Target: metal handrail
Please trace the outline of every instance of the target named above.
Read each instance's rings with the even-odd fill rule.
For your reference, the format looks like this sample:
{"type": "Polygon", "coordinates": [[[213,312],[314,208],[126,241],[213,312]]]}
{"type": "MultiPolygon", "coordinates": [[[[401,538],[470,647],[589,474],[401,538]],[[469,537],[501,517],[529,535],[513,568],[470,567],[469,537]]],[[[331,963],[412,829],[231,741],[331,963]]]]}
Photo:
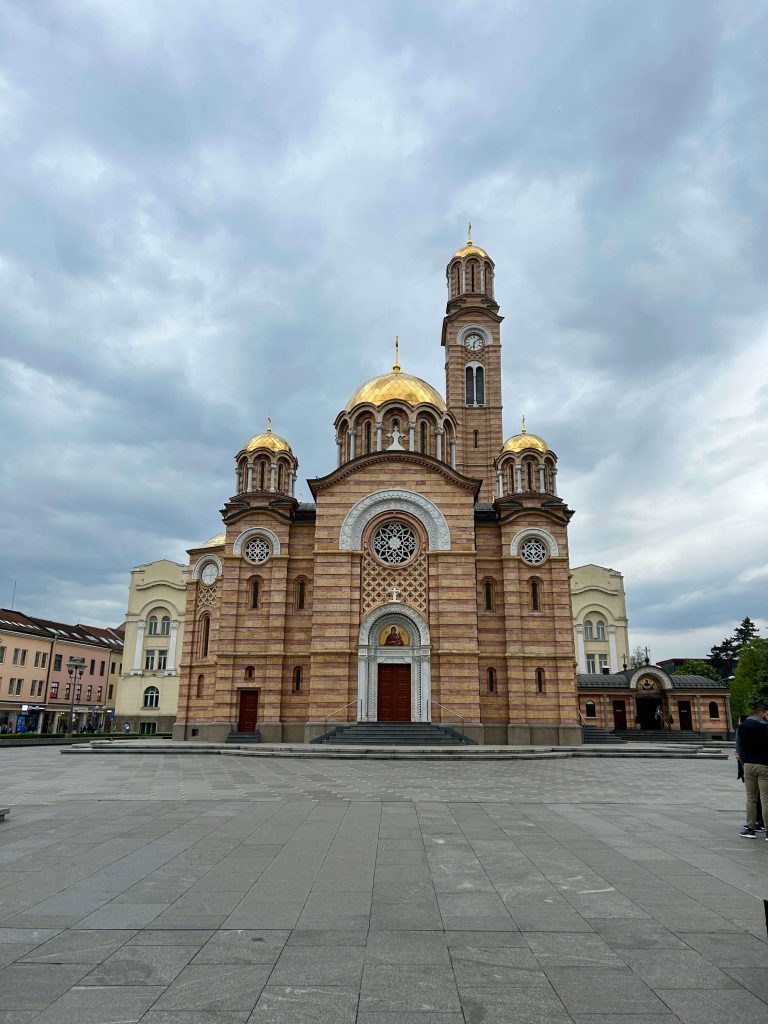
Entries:
{"type": "Polygon", "coordinates": [[[360,717],[362,717],[362,699],[358,698],[331,712],[331,713],[324,717],[323,722],[327,722],[331,717],[340,712],[345,710],[354,704],[356,705],[360,705],[360,717]]]}
{"type": "Polygon", "coordinates": [[[465,721],[463,717],[449,708],[430,698],[427,701],[427,711],[429,719],[431,722],[430,705],[439,707],[442,710],[446,711],[461,721],[463,726],[465,721]]]}

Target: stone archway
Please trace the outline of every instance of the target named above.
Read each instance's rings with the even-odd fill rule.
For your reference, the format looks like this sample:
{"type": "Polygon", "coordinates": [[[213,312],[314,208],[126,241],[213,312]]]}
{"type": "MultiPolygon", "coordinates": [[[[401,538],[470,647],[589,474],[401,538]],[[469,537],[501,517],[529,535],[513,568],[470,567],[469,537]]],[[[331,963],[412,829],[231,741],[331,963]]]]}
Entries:
{"type": "Polygon", "coordinates": [[[377,721],[379,665],[409,665],[411,685],[411,721],[431,721],[430,638],[427,623],[418,612],[397,601],[376,609],[368,615],[361,625],[358,649],[358,677],[359,721],[377,721]],[[390,630],[393,625],[406,634],[410,643],[400,646],[388,646],[380,642],[383,633],[390,630]]]}

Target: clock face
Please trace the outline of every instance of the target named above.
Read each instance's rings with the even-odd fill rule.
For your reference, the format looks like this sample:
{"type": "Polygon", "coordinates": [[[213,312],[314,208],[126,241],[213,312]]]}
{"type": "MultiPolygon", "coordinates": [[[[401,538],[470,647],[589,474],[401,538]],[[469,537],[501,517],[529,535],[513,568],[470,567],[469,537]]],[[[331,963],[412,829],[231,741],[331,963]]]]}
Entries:
{"type": "Polygon", "coordinates": [[[218,572],[214,563],[209,562],[204,567],[201,574],[201,579],[204,584],[208,586],[212,585],[217,580],[218,572]]]}
{"type": "Polygon", "coordinates": [[[464,344],[467,351],[474,352],[478,352],[482,350],[484,346],[484,342],[482,337],[478,334],[474,333],[468,335],[465,339],[464,344]]]}

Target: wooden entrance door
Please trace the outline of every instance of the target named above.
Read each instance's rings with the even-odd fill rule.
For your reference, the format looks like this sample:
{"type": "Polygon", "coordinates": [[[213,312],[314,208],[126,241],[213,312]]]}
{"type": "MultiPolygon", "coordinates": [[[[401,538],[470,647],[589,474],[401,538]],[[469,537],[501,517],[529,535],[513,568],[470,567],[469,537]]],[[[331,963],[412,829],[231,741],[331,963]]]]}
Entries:
{"type": "Polygon", "coordinates": [[[679,727],[681,731],[692,731],[693,727],[692,719],[691,702],[682,700],[678,702],[679,727]]]}
{"type": "Polygon", "coordinates": [[[240,699],[238,729],[239,732],[253,732],[256,730],[258,721],[258,712],[259,690],[240,690],[240,699]]]}
{"type": "Polygon", "coordinates": [[[377,720],[382,721],[400,721],[407,722],[411,721],[411,702],[410,665],[396,664],[383,664],[378,666],[378,681],[377,720]]]}
{"type": "Polygon", "coordinates": [[[613,709],[614,731],[626,731],[627,727],[626,708],[625,701],[621,700],[613,700],[613,709]]]}

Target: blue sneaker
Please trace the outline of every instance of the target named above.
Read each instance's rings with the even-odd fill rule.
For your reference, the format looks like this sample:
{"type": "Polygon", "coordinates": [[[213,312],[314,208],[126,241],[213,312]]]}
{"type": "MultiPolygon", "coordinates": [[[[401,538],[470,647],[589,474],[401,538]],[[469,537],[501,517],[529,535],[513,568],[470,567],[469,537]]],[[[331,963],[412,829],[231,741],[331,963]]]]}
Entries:
{"type": "Polygon", "coordinates": [[[756,837],[755,829],[749,827],[745,825],[739,833],[740,837],[748,839],[755,839],[756,837]]]}

